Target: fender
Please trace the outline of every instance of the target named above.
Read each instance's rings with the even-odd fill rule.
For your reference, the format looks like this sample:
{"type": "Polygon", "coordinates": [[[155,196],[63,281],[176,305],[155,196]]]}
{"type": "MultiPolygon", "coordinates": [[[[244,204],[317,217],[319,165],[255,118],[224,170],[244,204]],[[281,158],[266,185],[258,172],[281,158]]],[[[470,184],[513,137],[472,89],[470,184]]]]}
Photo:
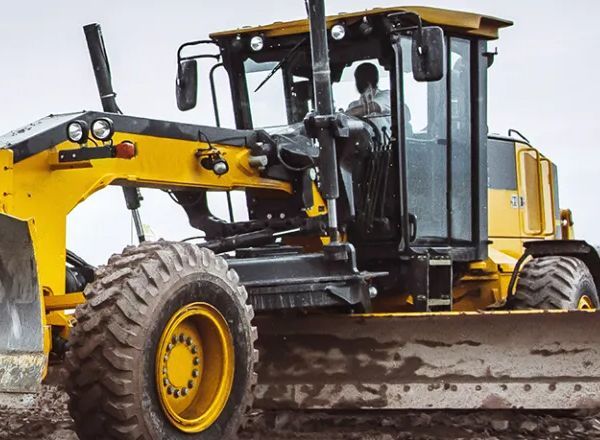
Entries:
{"type": "Polygon", "coordinates": [[[589,269],[597,288],[600,288],[600,249],[587,243],[586,241],[580,240],[537,240],[524,243],[525,253],[535,258],[547,256],[566,256],[575,257],[583,261],[589,269]]]}

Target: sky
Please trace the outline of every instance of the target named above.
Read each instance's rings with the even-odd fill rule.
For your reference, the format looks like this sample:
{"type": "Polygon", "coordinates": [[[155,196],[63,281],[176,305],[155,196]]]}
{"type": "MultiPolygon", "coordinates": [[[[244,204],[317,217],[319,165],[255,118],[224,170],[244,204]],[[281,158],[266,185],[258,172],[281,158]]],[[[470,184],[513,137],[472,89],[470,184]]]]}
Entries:
{"type": "MultiPolygon", "coordinates": [[[[205,1],[201,0],[152,1],[148,0],[106,0],[99,2],[60,0],[49,2],[23,0],[5,5],[0,22],[0,53],[4,61],[0,70],[0,99],[3,109],[0,127],[2,133],[33,121],[48,114],[101,108],[82,30],[83,25],[93,22],[101,23],[112,69],[119,105],[126,114],[211,125],[214,120],[208,92],[207,65],[200,65],[200,105],[188,113],[180,113],[175,104],[174,86],[176,50],[182,42],[206,38],[209,32],[305,17],[304,0],[205,1]]],[[[600,65],[595,55],[600,33],[595,19],[600,13],[600,2],[589,0],[556,1],[524,0],[410,0],[410,5],[425,5],[478,12],[513,20],[516,26],[501,31],[500,40],[490,42],[490,49],[498,48],[499,54],[489,74],[489,132],[505,134],[509,128],[516,128],[557,165],[559,170],[560,205],[574,210],[577,237],[600,244],[600,234],[595,225],[600,212],[597,201],[597,168],[600,157],[597,147],[599,84],[594,78],[600,65]]],[[[132,242],[131,223],[119,188],[110,188],[97,193],[71,213],[68,220],[68,246],[95,264],[102,264],[109,255],[132,242]]],[[[188,226],[184,213],[163,194],[146,190],[142,216],[156,238],[179,239],[199,234],[188,226]]],[[[328,13],[349,12],[372,7],[403,5],[394,0],[326,0],[328,13]]],[[[229,90],[219,88],[220,103],[230,100],[229,90]]]]}

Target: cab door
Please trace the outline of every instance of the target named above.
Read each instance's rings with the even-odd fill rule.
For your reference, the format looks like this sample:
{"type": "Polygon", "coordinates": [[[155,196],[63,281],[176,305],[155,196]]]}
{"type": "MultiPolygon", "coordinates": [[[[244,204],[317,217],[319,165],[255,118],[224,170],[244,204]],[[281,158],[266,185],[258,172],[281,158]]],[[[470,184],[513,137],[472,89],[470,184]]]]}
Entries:
{"type": "Polygon", "coordinates": [[[521,215],[519,187],[517,179],[517,170],[515,141],[509,138],[497,137],[489,137],[488,142],[488,222],[489,237],[495,249],[517,258],[522,254],[522,236],[521,215]]]}

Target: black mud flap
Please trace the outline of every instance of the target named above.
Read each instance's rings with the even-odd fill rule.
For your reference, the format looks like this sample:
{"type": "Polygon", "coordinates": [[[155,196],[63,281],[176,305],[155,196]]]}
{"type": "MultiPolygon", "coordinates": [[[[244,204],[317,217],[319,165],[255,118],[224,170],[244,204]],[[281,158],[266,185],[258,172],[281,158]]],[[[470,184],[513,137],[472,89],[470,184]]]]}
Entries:
{"type": "Polygon", "coordinates": [[[28,222],[0,213],[0,393],[29,393],[37,391],[41,383],[46,365],[46,356],[44,352],[43,341],[42,313],[40,289],[31,233],[28,222]]]}

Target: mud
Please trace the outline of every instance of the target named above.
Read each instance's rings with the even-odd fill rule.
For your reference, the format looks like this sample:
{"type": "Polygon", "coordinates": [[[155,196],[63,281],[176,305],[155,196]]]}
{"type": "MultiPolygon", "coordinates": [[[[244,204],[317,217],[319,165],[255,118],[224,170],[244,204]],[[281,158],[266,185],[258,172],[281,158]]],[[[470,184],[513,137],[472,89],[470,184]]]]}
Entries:
{"type": "MultiPolygon", "coordinates": [[[[409,412],[405,411],[336,412],[265,412],[255,411],[240,436],[244,440],[389,440],[488,439],[492,440],[525,439],[600,439],[600,412],[576,412],[462,411],[409,412]]],[[[58,386],[45,386],[35,404],[31,407],[18,409],[3,407],[0,402],[0,439],[23,440],[45,439],[54,440],[78,440],[72,429],[73,424],[67,409],[67,397],[58,386]]]]}

